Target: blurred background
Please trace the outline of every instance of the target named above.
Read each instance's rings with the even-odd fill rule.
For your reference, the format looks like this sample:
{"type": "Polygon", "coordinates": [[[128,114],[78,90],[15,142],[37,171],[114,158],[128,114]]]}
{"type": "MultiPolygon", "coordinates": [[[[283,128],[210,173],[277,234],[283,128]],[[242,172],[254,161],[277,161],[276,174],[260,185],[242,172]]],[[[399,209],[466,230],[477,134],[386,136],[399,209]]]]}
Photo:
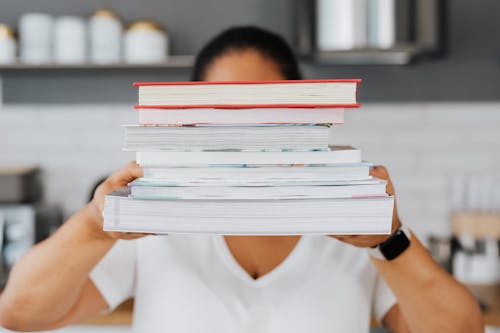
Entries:
{"type": "MultiPolygon", "coordinates": [[[[207,40],[222,30],[234,25],[257,25],[280,34],[291,44],[299,57],[305,78],[363,78],[359,97],[363,108],[346,112],[346,125],[332,129],[330,143],[352,145],[361,148],[366,159],[387,166],[395,184],[400,216],[422,239],[439,262],[473,290],[483,306],[486,324],[492,333],[500,324],[500,178],[497,174],[500,163],[500,2],[496,0],[219,0],[207,1],[185,0],[90,0],[84,1],[64,0],[0,0],[0,235],[1,281],[5,281],[10,267],[27,249],[53,232],[61,222],[86,203],[96,182],[133,158],[133,154],[121,151],[122,131],[120,124],[133,123],[136,118],[133,108],[137,96],[132,81],[188,81],[194,56],[207,40]]],[[[106,325],[108,331],[126,331],[130,318],[130,304],[111,317],[92,320],[95,325],[106,325]]],[[[77,330],[104,331],[103,326],[89,326],[77,330]]]]}

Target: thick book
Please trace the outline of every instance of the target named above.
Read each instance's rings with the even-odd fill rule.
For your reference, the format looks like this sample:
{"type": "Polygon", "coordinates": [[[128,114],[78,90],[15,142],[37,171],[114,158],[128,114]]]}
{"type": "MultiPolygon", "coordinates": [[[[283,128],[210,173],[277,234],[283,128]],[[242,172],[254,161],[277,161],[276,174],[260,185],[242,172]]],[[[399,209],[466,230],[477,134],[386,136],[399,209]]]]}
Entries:
{"type": "Polygon", "coordinates": [[[213,186],[209,187],[161,186],[163,184],[147,185],[141,183],[131,184],[131,197],[135,199],[153,199],[160,200],[183,199],[187,200],[208,199],[221,199],[250,200],[255,199],[264,200],[287,199],[298,199],[302,198],[309,199],[315,199],[377,197],[386,197],[386,182],[378,179],[374,179],[365,183],[357,185],[346,183],[345,185],[329,186],[322,185],[320,186],[302,185],[296,186],[247,186],[213,186]]]}
{"type": "Polygon", "coordinates": [[[329,126],[323,125],[262,125],[203,125],[181,126],[146,126],[130,125],[124,126],[125,132],[124,150],[133,151],[303,151],[328,150],[329,126]]]}
{"type": "Polygon", "coordinates": [[[192,82],[137,82],[133,84],[139,88],[139,107],[144,108],[150,107],[173,108],[194,108],[198,107],[215,108],[279,108],[296,107],[300,108],[323,107],[360,107],[357,103],[357,88],[361,80],[357,79],[344,79],[340,80],[288,80],[266,81],[235,81],[213,82],[198,81],[192,82]]]}
{"type": "Polygon", "coordinates": [[[106,196],[104,214],[104,230],[111,231],[155,233],[159,234],[178,233],[210,233],[230,235],[282,235],[307,234],[389,234],[392,227],[393,197],[358,198],[354,199],[302,199],[268,200],[142,200],[130,198],[128,187],[106,196]]]}
{"type": "Polygon", "coordinates": [[[324,124],[328,123],[336,125],[344,123],[344,108],[250,108],[246,109],[216,108],[184,108],[180,109],[162,108],[142,108],[137,106],[138,117],[140,125],[185,124],[277,124],[324,124]]]}
{"type": "Polygon", "coordinates": [[[321,182],[330,182],[357,181],[370,179],[369,170],[372,164],[364,162],[355,164],[338,164],[308,165],[299,164],[270,166],[260,165],[224,165],[196,167],[192,168],[188,167],[154,168],[147,167],[143,169],[143,179],[158,180],[168,183],[176,184],[182,182],[190,182],[194,184],[231,183],[239,184],[243,181],[255,183],[280,182],[298,182],[302,181],[321,182]]]}
{"type": "Polygon", "coordinates": [[[136,152],[136,162],[143,167],[186,166],[199,165],[236,164],[262,164],[266,165],[285,164],[320,164],[361,163],[361,151],[349,146],[333,146],[330,151],[294,152],[186,152],[142,151],[136,152]]]}

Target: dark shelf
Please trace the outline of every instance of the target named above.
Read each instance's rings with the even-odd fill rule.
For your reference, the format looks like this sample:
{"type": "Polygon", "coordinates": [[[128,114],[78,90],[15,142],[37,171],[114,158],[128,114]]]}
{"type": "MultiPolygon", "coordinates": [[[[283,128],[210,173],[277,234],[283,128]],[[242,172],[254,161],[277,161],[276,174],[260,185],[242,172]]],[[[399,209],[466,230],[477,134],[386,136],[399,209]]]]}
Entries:
{"type": "Polygon", "coordinates": [[[79,64],[59,64],[55,63],[39,64],[27,64],[19,62],[14,63],[14,64],[0,65],[0,73],[8,71],[10,72],[14,71],[53,70],[114,70],[135,69],[139,70],[144,69],[175,69],[190,68],[194,62],[194,57],[190,55],[175,55],[169,57],[167,61],[160,63],[137,64],[121,62],[120,63],[106,64],[85,63],[79,64]]]}
{"type": "Polygon", "coordinates": [[[410,46],[401,46],[389,49],[365,49],[341,51],[328,51],[317,52],[312,60],[319,65],[406,65],[410,63],[419,55],[423,53],[418,47],[409,45],[410,46]]]}
{"type": "MultiPolygon", "coordinates": [[[[420,52],[416,47],[408,46],[402,46],[394,48],[381,50],[382,49],[362,49],[342,51],[320,52],[312,59],[313,64],[325,65],[405,65],[411,62],[420,52]]],[[[5,72],[18,72],[38,70],[48,71],[81,70],[140,70],[163,69],[188,69],[192,67],[194,60],[194,56],[190,55],[175,55],[170,57],[167,61],[161,63],[139,64],[133,64],[124,62],[109,64],[97,64],[93,63],[71,64],[45,63],[47,64],[29,64],[18,62],[12,64],[0,65],[0,73],[5,72]]]]}

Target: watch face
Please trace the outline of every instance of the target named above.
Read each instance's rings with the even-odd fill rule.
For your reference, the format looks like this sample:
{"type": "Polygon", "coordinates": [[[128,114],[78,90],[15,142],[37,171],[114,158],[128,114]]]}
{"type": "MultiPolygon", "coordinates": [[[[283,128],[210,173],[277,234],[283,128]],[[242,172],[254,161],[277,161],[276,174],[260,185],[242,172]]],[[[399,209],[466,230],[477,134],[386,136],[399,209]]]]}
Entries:
{"type": "Polygon", "coordinates": [[[397,257],[409,247],[410,241],[404,232],[400,228],[389,238],[383,243],[378,246],[381,252],[387,260],[391,260],[397,257]]]}

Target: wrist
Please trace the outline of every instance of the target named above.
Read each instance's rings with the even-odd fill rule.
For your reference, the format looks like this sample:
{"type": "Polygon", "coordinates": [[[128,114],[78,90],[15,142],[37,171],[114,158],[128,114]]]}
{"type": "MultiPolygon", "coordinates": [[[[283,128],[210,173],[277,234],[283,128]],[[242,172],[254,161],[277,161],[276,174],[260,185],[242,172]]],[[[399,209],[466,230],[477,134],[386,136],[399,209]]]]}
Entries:
{"type": "Polygon", "coordinates": [[[399,225],[401,226],[395,230],[387,239],[380,243],[376,246],[368,249],[370,256],[377,259],[386,261],[390,261],[395,259],[403,253],[409,248],[411,239],[411,232],[408,227],[399,225]]]}

